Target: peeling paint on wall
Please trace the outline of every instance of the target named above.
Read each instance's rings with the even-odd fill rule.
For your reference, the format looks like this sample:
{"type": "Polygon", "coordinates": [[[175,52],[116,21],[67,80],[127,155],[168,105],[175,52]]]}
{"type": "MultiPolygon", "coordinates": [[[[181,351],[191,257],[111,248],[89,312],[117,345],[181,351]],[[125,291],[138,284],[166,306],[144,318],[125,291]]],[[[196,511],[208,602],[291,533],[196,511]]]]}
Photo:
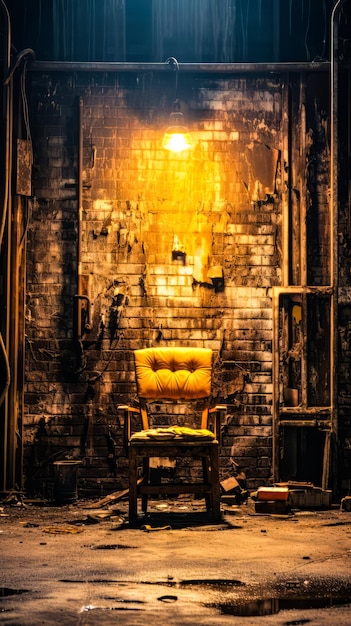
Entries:
{"type": "Polygon", "coordinates": [[[245,182],[245,186],[247,187],[250,197],[253,202],[266,200],[268,195],[272,196],[275,192],[276,188],[276,174],[279,155],[279,151],[264,144],[252,143],[246,147],[245,156],[249,166],[248,178],[245,182]]]}

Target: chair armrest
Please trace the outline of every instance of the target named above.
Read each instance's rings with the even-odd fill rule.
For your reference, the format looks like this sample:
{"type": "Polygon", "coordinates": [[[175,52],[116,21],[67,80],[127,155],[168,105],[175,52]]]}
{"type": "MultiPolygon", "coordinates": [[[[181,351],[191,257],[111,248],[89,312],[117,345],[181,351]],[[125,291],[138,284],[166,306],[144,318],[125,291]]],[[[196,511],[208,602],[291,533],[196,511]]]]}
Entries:
{"type": "Polygon", "coordinates": [[[128,443],[130,439],[131,435],[131,417],[133,414],[140,415],[141,413],[140,407],[131,406],[127,405],[119,405],[117,408],[118,411],[124,411],[124,447],[127,455],[128,453],[128,443]]]}
{"type": "Polygon", "coordinates": [[[123,410],[128,412],[129,413],[136,413],[140,414],[140,407],[135,407],[127,405],[119,405],[117,408],[117,410],[123,410]]]}
{"type": "Polygon", "coordinates": [[[212,413],[214,412],[223,410],[224,412],[227,408],[227,405],[223,404],[219,404],[209,408],[209,412],[212,413]]]}
{"type": "Polygon", "coordinates": [[[209,408],[209,413],[215,413],[214,428],[214,432],[216,439],[218,439],[221,444],[221,416],[224,411],[225,413],[227,409],[227,405],[223,404],[219,404],[209,408]]]}

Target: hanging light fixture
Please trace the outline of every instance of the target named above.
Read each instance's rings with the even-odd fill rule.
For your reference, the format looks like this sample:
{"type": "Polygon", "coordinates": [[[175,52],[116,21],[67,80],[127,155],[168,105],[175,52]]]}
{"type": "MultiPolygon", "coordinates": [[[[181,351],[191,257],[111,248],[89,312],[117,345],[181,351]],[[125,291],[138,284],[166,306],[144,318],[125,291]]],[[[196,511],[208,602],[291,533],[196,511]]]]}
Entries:
{"type": "Polygon", "coordinates": [[[184,118],[180,108],[180,103],[178,97],[178,81],[179,63],[174,57],[170,57],[165,61],[176,71],[176,80],[175,99],[173,105],[173,109],[170,115],[170,124],[163,135],[162,145],[164,149],[175,152],[179,152],[191,149],[193,145],[191,136],[188,130],[184,124],[184,118]]]}

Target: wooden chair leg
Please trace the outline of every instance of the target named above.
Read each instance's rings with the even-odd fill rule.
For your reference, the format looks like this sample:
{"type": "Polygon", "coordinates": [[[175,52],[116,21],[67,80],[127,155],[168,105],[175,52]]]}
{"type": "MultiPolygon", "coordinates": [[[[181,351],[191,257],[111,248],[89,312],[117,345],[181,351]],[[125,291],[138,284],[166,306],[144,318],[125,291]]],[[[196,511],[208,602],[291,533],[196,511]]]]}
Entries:
{"type": "Polygon", "coordinates": [[[212,446],[211,449],[210,459],[211,461],[211,467],[210,472],[211,476],[210,480],[211,484],[211,490],[212,520],[215,524],[221,520],[220,499],[220,493],[219,470],[219,446],[212,446]]]}
{"type": "Polygon", "coordinates": [[[138,524],[137,504],[137,451],[131,447],[129,449],[129,523],[132,527],[138,524]]]}
{"type": "MultiPolygon", "coordinates": [[[[210,484],[210,474],[209,461],[207,456],[203,456],[202,459],[203,478],[203,482],[206,484],[210,484]]],[[[205,496],[206,509],[208,513],[210,513],[212,508],[211,497],[208,493],[205,496]]]]}
{"type": "MultiPolygon", "coordinates": [[[[147,457],[143,458],[143,484],[149,484],[149,459],[150,458],[147,457]]],[[[148,497],[145,493],[142,496],[142,510],[145,515],[147,512],[148,497]]]]}

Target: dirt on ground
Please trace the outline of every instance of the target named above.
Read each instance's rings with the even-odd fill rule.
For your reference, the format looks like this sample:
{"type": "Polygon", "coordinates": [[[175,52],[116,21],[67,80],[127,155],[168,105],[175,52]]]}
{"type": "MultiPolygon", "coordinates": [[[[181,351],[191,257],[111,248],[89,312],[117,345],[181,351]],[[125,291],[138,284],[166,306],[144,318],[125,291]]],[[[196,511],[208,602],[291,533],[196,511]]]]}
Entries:
{"type": "Polygon", "coordinates": [[[293,510],[288,513],[259,514],[252,499],[241,505],[222,503],[223,521],[213,526],[206,516],[202,502],[185,498],[151,501],[147,516],[140,516],[139,528],[129,528],[126,499],[99,504],[98,500],[81,501],[58,506],[39,501],[29,501],[14,494],[0,502],[1,587],[0,596],[0,623],[13,626],[50,625],[94,625],[125,624],[135,626],[152,622],[153,626],[180,625],[291,625],[301,624],[351,626],[351,513],[335,505],[323,510],[293,510]]]}

